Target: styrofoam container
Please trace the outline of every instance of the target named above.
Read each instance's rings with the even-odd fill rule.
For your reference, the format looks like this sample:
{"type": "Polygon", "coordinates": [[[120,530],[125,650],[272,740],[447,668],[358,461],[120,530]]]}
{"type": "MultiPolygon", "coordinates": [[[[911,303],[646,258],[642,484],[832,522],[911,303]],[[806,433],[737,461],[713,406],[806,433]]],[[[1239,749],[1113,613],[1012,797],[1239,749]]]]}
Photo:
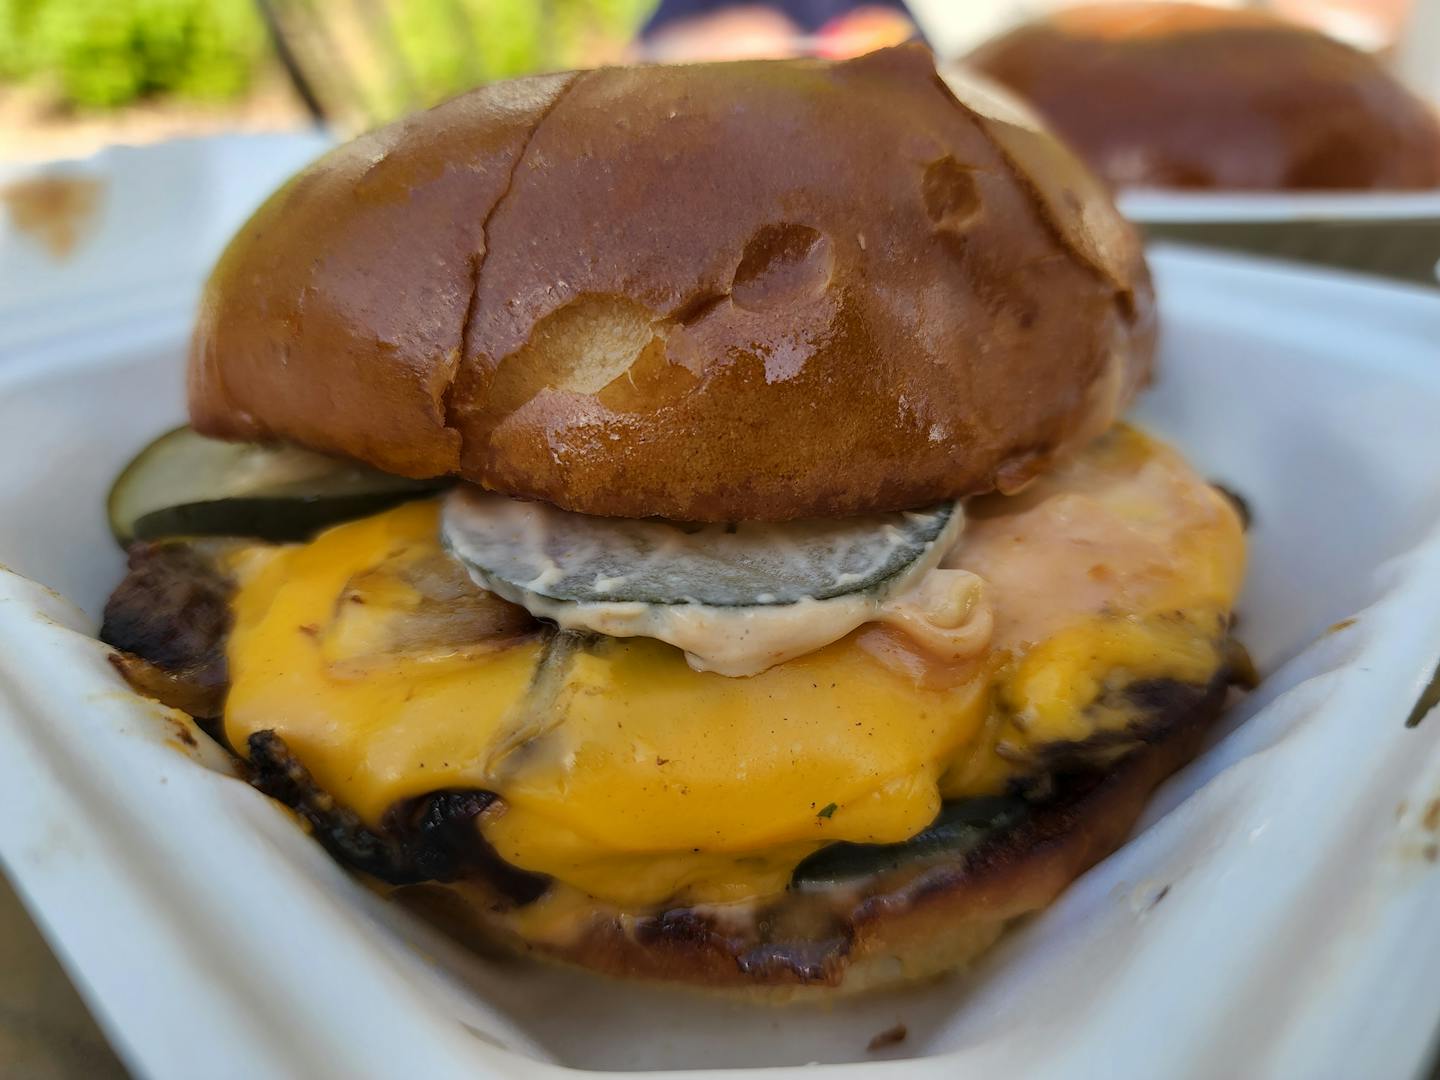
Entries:
{"type": "Polygon", "coordinates": [[[1163,371],[1136,418],[1180,445],[1201,470],[1247,496],[1256,513],[1241,629],[1267,679],[1227,720],[1214,746],[1159,793],[1136,836],[969,974],[904,992],[823,1007],[774,1009],[467,954],[343,873],[284,811],[231,775],[225,758],[186,718],[128,692],[90,633],[124,562],[106,531],[102,500],[114,473],[143,443],[183,417],[181,374],[194,282],[129,313],[119,286],[104,314],[75,325],[62,302],[9,312],[0,355],[0,635],[0,858],[118,1049],[139,1074],[156,1077],[561,1077],[576,1069],[741,1075],[745,1066],[777,1066],[769,1075],[875,1077],[1407,1077],[1420,1071],[1440,1018],[1440,718],[1405,725],[1440,655],[1440,299],[1419,291],[1172,250],[1154,258],[1164,323],[1163,371]],[[910,1034],[899,1046],[870,1054],[868,1039],[901,1020],[910,1034]]]}
{"type": "Polygon", "coordinates": [[[85,159],[38,164],[0,162],[0,190],[40,179],[82,183],[94,191],[91,212],[73,216],[74,248],[59,254],[49,249],[41,237],[23,227],[0,199],[0,360],[32,331],[48,335],[55,323],[34,317],[37,308],[59,304],[71,328],[108,322],[117,316],[173,305],[181,291],[196,291],[227,240],[266,195],[333,142],[319,131],[180,139],[143,147],[111,146],[85,159]]]}
{"type": "Polygon", "coordinates": [[[1411,192],[1197,192],[1154,190],[1123,191],[1118,200],[1122,212],[1145,229],[1151,237],[1378,275],[1432,287],[1440,286],[1440,191],[1411,192]]]}
{"type": "Polygon", "coordinates": [[[1242,222],[1303,222],[1440,220],[1440,189],[1409,192],[1305,192],[1179,191],[1160,189],[1135,189],[1123,191],[1116,200],[1126,216],[1141,224],[1156,222],[1223,224],[1242,222]]]}

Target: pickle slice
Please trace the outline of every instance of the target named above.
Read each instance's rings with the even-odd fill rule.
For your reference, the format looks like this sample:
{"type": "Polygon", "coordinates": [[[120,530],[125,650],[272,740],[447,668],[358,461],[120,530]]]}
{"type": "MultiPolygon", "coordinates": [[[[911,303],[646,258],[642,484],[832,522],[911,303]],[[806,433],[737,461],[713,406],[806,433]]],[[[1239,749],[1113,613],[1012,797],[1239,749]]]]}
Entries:
{"type": "Polygon", "coordinates": [[[523,605],[527,597],[572,604],[702,605],[716,608],[774,606],[881,591],[954,539],[963,516],[953,501],[915,512],[884,513],[838,519],[775,523],[689,524],[652,519],[637,520],[596,517],[462,487],[447,496],[443,514],[443,541],[471,570],[478,582],[523,605]]]}
{"type": "Polygon", "coordinates": [[[946,803],[933,824],[909,840],[891,844],[834,843],[810,855],[797,866],[792,874],[791,887],[797,889],[832,887],[896,870],[916,860],[929,859],[955,859],[968,854],[985,842],[1020,824],[1030,814],[1030,806],[1024,800],[1009,796],[982,796],[946,803]]]}
{"type": "Polygon", "coordinates": [[[416,480],[390,475],[361,464],[286,445],[219,441],[202,436],[183,426],[153,441],[125,468],[110,490],[107,507],[111,531],[122,547],[134,541],[183,536],[243,536],[279,542],[301,540],[330,525],[375,513],[395,504],[435,492],[449,483],[442,479],[416,480]]]}

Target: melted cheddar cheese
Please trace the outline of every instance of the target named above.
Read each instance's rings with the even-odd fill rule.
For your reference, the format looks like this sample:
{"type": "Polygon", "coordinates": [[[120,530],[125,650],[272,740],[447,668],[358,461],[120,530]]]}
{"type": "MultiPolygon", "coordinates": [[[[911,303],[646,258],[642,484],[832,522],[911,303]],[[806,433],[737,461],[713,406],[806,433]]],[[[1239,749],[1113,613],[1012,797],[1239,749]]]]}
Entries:
{"type": "Polygon", "coordinates": [[[897,842],[913,835],[933,820],[943,797],[999,790],[1045,744],[1123,727],[1135,717],[1122,688],[1153,677],[1204,684],[1221,666],[1229,610],[1239,586],[1244,550],[1235,513],[1170,450],[1123,428],[1019,497],[982,499],[967,535],[945,564],[980,574],[996,625],[991,647],[978,658],[942,662],[892,628],[865,627],[832,645],[743,679],[693,671],[679,650],[659,642],[521,631],[472,597],[435,598],[417,583],[441,559],[435,503],[416,503],[330,530],[304,546],[248,549],[239,559],[225,732],[236,748],[258,731],[273,729],[324,788],[374,826],[396,802],[445,788],[484,788],[501,797],[479,826],[501,857],[623,908],[736,900],[780,891],[801,858],[832,841],[897,842]],[[406,627],[437,612],[458,622],[443,633],[407,637],[406,627]]]}

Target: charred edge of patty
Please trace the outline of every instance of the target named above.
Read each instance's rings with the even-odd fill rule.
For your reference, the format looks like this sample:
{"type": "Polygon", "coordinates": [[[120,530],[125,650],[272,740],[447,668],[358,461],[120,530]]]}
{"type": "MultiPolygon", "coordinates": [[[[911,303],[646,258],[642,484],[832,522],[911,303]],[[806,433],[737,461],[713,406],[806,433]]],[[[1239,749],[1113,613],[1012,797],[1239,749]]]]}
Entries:
{"type": "Polygon", "coordinates": [[[111,660],[129,683],[153,698],[193,715],[212,736],[219,737],[214,722],[221,716],[229,679],[225,645],[233,624],[231,607],[235,586],[209,554],[185,542],[173,543],[135,543],[128,550],[128,573],[107,601],[98,638],[121,652],[111,660]]]}
{"type": "MultiPolygon", "coordinates": [[[[231,751],[219,722],[229,682],[225,643],[234,623],[231,606],[236,586],[221,568],[214,544],[179,542],[135,543],[128,550],[129,572],[108,600],[99,637],[116,650],[110,661],[136,690],[195,717],[207,734],[231,751]]],[[[531,903],[548,885],[548,879],[516,869],[497,858],[473,823],[496,799],[487,791],[438,791],[391,807],[380,829],[372,829],[320,787],[273,730],[253,734],[240,763],[256,787],[295,810],[308,823],[323,846],[342,863],[387,882],[452,881],[464,875],[484,880],[503,904],[531,903]]]]}
{"type": "Polygon", "coordinates": [[[274,731],[254,733],[248,740],[250,782],[258,789],[295,810],[310,826],[319,842],[339,861],[395,886],[428,881],[450,882],[462,877],[478,878],[512,904],[527,904],[538,898],[549,885],[549,878],[518,869],[500,859],[483,837],[474,820],[497,800],[491,792],[475,790],[449,790],[433,792],[398,804],[387,811],[381,829],[373,830],[317,783],[274,731]]]}
{"type": "Polygon", "coordinates": [[[1240,520],[1242,529],[1248,532],[1254,521],[1253,510],[1249,499],[1233,488],[1219,482],[1211,481],[1211,486],[1231,504],[1240,520]]]}
{"type": "MultiPolygon", "coordinates": [[[[1096,732],[1080,740],[1055,741],[1035,748],[1027,761],[1034,771],[1011,781],[1010,792],[1034,800],[1045,799],[1056,784],[1072,787],[1149,745],[1163,741],[1177,724],[1177,717],[1187,716],[1199,707],[1212,688],[1161,678],[1139,680],[1102,695],[1095,705],[1110,708],[1129,706],[1137,710],[1138,718],[1120,729],[1096,732]]],[[[1234,657],[1226,663],[1225,686],[1243,684],[1244,661],[1234,657]]],[[[1228,650],[1243,656],[1244,651],[1235,645],[1228,650]]],[[[1055,793],[1064,798],[1063,788],[1055,793]]]]}

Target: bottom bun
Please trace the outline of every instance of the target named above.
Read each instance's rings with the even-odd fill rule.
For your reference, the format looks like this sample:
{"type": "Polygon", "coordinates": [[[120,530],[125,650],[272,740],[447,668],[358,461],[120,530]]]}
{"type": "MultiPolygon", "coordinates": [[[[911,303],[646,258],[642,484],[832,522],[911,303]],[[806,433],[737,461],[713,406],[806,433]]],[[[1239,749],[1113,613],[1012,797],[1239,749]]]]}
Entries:
{"type": "Polygon", "coordinates": [[[425,883],[396,889],[395,897],[477,949],[493,953],[496,947],[615,976],[687,985],[783,1002],[888,988],[962,969],[993,944],[1015,922],[1048,906],[1070,883],[1124,842],[1156,787],[1195,755],[1224,704],[1230,679],[1223,675],[1204,688],[1171,682],[1151,684],[1145,690],[1151,706],[1143,743],[1105,771],[1059,777],[1048,797],[1028,804],[1024,820],[994,832],[962,854],[922,856],[858,881],[791,890],[762,904],[673,909],[657,914],[635,915],[594,907],[572,919],[565,935],[527,936],[527,923],[483,882],[425,883]]]}

